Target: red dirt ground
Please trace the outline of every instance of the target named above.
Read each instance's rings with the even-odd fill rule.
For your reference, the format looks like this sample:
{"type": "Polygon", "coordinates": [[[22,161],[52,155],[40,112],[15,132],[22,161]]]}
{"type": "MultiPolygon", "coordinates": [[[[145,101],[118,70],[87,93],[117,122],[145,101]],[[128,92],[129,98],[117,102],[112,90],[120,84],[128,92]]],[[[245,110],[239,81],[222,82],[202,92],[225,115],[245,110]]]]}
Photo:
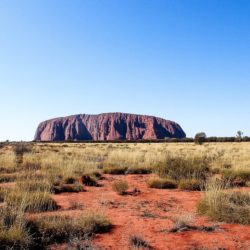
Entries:
{"type": "MultiPolygon", "coordinates": [[[[95,245],[105,250],[125,250],[130,249],[129,244],[129,239],[130,235],[139,235],[151,245],[156,250],[200,249],[223,250],[231,250],[235,249],[250,250],[250,226],[245,226],[236,224],[214,223],[201,216],[196,215],[196,205],[203,192],[193,192],[181,191],[176,189],[172,190],[151,189],[146,186],[146,182],[150,175],[135,175],[117,176],[105,175],[105,179],[101,181],[102,187],[86,187],[86,192],[78,193],[65,193],[58,195],[54,195],[54,198],[61,207],[60,213],[74,215],[81,213],[85,210],[96,211],[101,211],[109,217],[114,226],[110,233],[96,234],[93,241],[95,245]],[[173,217],[183,216],[193,214],[194,219],[190,224],[198,226],[206,226],[217,225],[216,230],[212,232],[198,231],[191,231],[175,233],[170,233],[167,231],[173,227],[173,217]],[[123,196],[119,195],[112,190],[112,182],[119,179],[128,180],[131,192],[135,187],[141,191],[137,194],[132,193],[123,196]],[[70,207],[76,203],[82,204],[84,208],[77,210],[71,210],[70,207]]],[[[62,245],[52,247],[52,249],[64,249],[62,245]]]]}

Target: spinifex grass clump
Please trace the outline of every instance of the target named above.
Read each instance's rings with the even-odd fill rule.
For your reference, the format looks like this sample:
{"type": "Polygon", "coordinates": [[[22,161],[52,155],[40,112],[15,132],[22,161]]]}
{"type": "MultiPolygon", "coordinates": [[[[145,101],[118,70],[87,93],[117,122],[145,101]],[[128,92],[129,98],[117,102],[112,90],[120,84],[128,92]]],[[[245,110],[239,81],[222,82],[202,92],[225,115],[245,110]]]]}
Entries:
{"type": "Polygon", "coordinates": [[[83,186],[77,178],[73,176],[67,176],[63,178],[62,176],[58,175],[51,178],[50,179],[51,184],[52,182],[52,187],[51,189],[52,193],[59,194],[59,193],[68,192],[80,192],[84,191],[84,187],[83,186]]]}
{"type": "Polygon", "coordinates": [[[246,184],[249,180],[250,182],[250,170],[246,169],[227,169],[223,171],[223,180],[226,182],[228,182],[234,186],[246,186],[246,184]]]}
{"type": "Polygon", "coordinates": [[[33,192],[17,189],[15,188],[6,194],[5,200],[7,203],[9,207],[18,207],[21,203],[25,212],[34,212],[51,211],[57,209],[58,207],[56,203],[52,198],[50,194],[46,191],[31,191],[33,192]]]}
{"type": "Polygon", "coordinates": [[[198,204],[198,212],[207,216],[214,220],[223,221],[230,223],[250,224],[250,194],[245,191],[225,190],[223,183],[212,182],[206,185],[206,191],[203,197],[198,204]]]}
{"type": "Polygon", "coordinates": [[[0,248],[4,250],[11,249],[30,249],[30,248],[32,244],[32,238],[29,232],[26,227],[26,223],[23,210],[21,204],[18,205],[20,206],[15,208],[7,207],[1,207],[0,210],[0,248]]]}
{"type": "Polygon", "coordinates": [[[0,250],[6,250],[15,249],[15,250],[38,249],[48,249],[45,247],[50,244],[62,242],[66,242],[72,239],[78,238],[79,239],[85,239],[91,236],[95,233],[103,233],[109,231],[112,226],[111,222],[101,213],[87,213],[83,214],[79,217],[60,216],[58,215],[30,218],[28,219],[24,214],[24,210],[21,203],[18,207],[0,207],[0,250]]]}
{"type": "Polygon", "coordinates": [[[153,249],[150,245],[142,236],[134,234],[132,234],[131,236],[130,234],[129,241],[129,246],[133,249],[138,249],[149,250],[153,249]]]}
{"type": "Polygon", "coordinates": [[[115,166],[108,166],[110,167],[105,167],[103,170],[104,173],[106,174],[121,175],[125,174],[128,168],[129,167],[115,166]]]}
{"type": "Polygon", "coordinates": [[[112,185],[112,189],[119,194],[122,195],[126,194],[126,190],[127,191],[129,187],[127,181],[119,180],[117,181],[115,181],[112,185]]]}
{"type": "Polygon", "coordinates": [[[179,181],[179,180],[188,178],[191,179],[197,179],[204,180],[208,177],[210,168],[210,160],[206,157],[198,157],[188,158],[176,156],[177,157],[167,156],[165,161],[154,168],[156,174],[157,173],[160,177],[164,178],[168,178],[179,181]]]}
{"type": "Polygon", "coordinates": [[[110,230],[112,226],[111,222],[102,213],[89,213],[83,214],[79,217],[60,216],[58,215],[42,217],[35,219],[29,221],[28,225],[33,233],[35,238],[40,238],[43,244],[58,243],[67,241],[74,238],[83,239],[87,237],[85,236],[90,236],[95,233],[102,233],[106,232],[110,230]]]}
{"type": "Polygon", "coordinates": [[[147,183],[148,187],[152,188],[163,189],[173,189],[177,187],[177,182],[173,180],[165,178],[160,178],[156,177],[154,178],[150,178],[147,183]]]}
{"type": "Polygon", "coordinates": [[[178,186],[181,190],[194,191],[199,191],[201,190],[203,185],[201,184],[203,184],[200,180],[196,179],[182,179],[181,181],[180,179],[178,186]]]}

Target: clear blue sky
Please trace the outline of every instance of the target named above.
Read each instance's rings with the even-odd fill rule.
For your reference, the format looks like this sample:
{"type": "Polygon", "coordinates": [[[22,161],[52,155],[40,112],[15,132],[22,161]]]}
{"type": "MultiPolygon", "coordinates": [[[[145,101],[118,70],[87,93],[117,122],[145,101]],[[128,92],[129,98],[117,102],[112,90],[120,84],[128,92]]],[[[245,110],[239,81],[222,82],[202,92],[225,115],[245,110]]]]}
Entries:
{"type": "Polygon", "coordinates": [[[100,0],[0,0],[0,140],[32,140],[39,121],[55,117],[81,113],[124,112],[154,115],[178,122],[189,136],[193,136],[196,132],[205,131],[208,136],[233,136],[238,129],[250,136],[250,0],[100,0]]]}

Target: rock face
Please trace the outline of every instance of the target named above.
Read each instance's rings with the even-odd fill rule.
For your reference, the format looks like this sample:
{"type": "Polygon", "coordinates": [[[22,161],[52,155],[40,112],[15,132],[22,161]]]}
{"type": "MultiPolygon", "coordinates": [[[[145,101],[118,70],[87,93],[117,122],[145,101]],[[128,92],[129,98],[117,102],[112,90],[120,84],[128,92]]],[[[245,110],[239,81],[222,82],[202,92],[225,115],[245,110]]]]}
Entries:
{"type": "Polygon", "coordinates": [[[104,114],[93,115],[83,114],[57,118],[45,121],[39,124],[34,139],[37,141],[47,141],[88,140],[127,140],[150,139],[163,139],[167,137],[172,138],[185,138],[185,133],[177,123],[160,118],[151,116],[120,113],[102,113],[104,114]]]}

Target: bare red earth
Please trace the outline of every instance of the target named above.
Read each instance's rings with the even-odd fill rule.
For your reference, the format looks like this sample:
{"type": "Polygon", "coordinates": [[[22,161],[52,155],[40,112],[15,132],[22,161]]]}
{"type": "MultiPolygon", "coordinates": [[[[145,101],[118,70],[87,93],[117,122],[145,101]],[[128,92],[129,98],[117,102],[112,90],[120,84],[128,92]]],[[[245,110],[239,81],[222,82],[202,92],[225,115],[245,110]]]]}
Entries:
{"type": "MultiPolygon", "coordinates": [[[[195,214],[197,203],[203,192],[188,192],[176,190],[167,190],[151,189],[146,186],[146,181],[150,175],[137,175],[115,176],[106,175],[105,180],[101,181],[102,187],[86,187],[87,192],[77,193],[66,193],[53,196],[62,209],[62,213],[73,215],[77,215],[85,210],[96,211],[103,211],[110,219],[114,226],[110,233],[97,234],[93,242],[102,249],[115,250],[130,249],[129,244],[129,239],[130,235],[139,235],[149,243],[153,248],[158,250],[175,249],[226,249],[230,250],[237,249],[248,250],[250,245],[250,226],[246,226],[235,224],[213,223],[204,217],[196,215],[192,224],[198,226],[210,226],[216,224],[217,228],[212,232],[198,231],[194,230],[178,233],[168,233],[173,226],[172,218],[188,214],[195,214]],[[112,182],[119,179],[127,180],[129,184],[131,193],[123,196],[117,194],[111,189],[112,182]],[[70,210],[70,208],[75,202],[83,204],[83,210],[70,210]],[[140,189],[139,193],[132,193],[134,188],[140,189]]],[[[55,246],[54,249],[63,249],[63,246],[55,246]]]]}

